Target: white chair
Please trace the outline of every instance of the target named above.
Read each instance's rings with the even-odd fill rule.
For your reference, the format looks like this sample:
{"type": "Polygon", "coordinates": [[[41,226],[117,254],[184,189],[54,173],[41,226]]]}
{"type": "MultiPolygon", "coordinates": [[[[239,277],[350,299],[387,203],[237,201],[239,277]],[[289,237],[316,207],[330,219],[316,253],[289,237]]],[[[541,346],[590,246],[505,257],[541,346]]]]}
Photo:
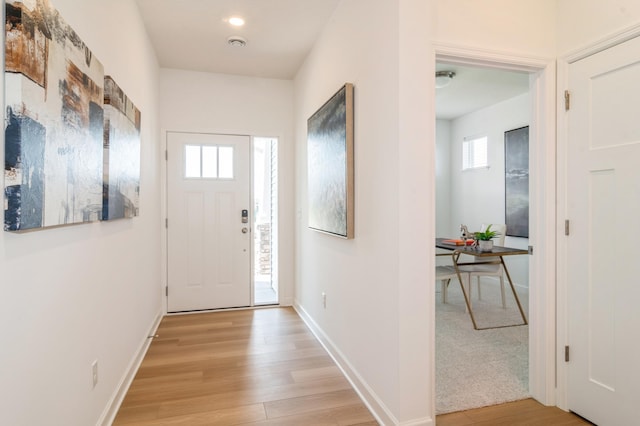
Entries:
{"type": "Polygon", "coordinates": [[[436,281],[440,281],[441,285],[441,297],[442,303],[447,303],[447,290],[451,279],[457,279],[457,274],[455,270],[452,266],[436,266],[436,281]]]}
{"type": "MultiPolygon", "coordinates": [[[[458,268],[469,275],[469,296],[471,299],[471,288],[472,278],[476,277],[477,281],[478,295],[478,299],[481,299],[481,287],[480,278],[483,276],[498,277],[500,281],[501,298],[503,308],[506,308],[505,290],[504,281],[504,270],[501,263],[485,264],[480,264],[476,265],[463,265],[458,268]]],[[[498,232],[498,235],[493,239],[495,244],[499,246],[504,246],[504,242],[506,233],[506,224],[491,224],[491,230],[498,232]]],[[[476,258],[477,262],[499,261],[499,257],[484,257],[482,258],[476,258]]],[[[481,231],[485,230],[488,225],[482,224],[481,231]]]]}
{"type": "MultiPolygon", "coordinates": [[[[447,292],[451,279],[458,279],[458,276],[454,267],[447,265],[442,265],[440,266],[436,266],[435,274],[436,276],[436,281],[441,281],[441,293],[442,303],[447,303],[447,292]]],[[[464,282],[464,275],[467,275],[467,282],[470,283],[470,279],[468,277],[468,274],[461,273],[464,282]]]]}

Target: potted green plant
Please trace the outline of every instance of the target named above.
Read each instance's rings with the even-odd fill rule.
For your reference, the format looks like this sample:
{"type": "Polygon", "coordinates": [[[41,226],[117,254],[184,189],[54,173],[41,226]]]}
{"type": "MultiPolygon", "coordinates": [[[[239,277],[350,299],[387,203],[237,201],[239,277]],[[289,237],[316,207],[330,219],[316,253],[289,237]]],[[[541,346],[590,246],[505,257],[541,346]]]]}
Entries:
{"type": "Polygon", "coordinates": [[[489,224],[485,230],[480,232],[475,232],[474,237],[478,242],[479,249],[483,251],[491,251],[493,247],[493,240],[491,240],[500,234],[496,231],[491,230],[491,224],[489,224]]]}

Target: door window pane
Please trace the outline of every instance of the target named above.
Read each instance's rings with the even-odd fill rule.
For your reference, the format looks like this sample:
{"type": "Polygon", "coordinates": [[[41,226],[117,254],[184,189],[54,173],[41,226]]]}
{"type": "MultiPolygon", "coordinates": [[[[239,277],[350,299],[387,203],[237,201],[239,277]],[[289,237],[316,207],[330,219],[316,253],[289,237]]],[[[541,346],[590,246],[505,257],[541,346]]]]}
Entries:
{"type": "Polygon", "coordinates": [[[218,150],[216,146],[202,146],[202,178],[214,178],[218,177],[218,163],[217,159],[218,155],[218,150]]]}
{"type": "Polygon", "coordinates": [[[225,147],[221,146],[218,148],[219,152],[219,173],[218,177],[225,179],[230,179],[234,177],[233,163],[233,147],[225,147]]]}
{"type": "Polygon", "coordinates": [[[185,169],[184,174],[186,178],[227,179],[234,179],[233,154],[234,148],[229,146],[205,145],[185,145],[185,169]]]}
{"type": "Polygon", "coordinates": [[[185,145],[185,178],[201,178],[201,171],[200,150],[200,146],[192,145],[185,145]]]}

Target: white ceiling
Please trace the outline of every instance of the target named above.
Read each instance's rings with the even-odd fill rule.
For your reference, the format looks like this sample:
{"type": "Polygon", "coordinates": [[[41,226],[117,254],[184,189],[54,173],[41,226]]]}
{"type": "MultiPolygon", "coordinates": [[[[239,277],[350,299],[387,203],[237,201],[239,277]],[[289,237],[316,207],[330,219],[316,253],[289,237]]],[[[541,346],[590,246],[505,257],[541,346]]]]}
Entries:
{"type": "MultiPolygon", "coordinates": [[[[165,0],[136,0],[161,67],[266,78],[287,79],[293,78],[324,27],[328,23],[340,0],[191,0],[187,1],[165,0]],[[245,47],[229,46],[227,38],[235,35],[248,39],[245,47]],[[241,28],[231,26],[227,21],[231,16],[242,16],[247,23],[241,28]]],[[[524,73],[438,63],[436,69],[456,71],[456,76],[448,87],[436,90],[436,117],[444,119],[451,119],[526,92],[528,88],[528,75],[524,73]]]]}
{"type": "Polygon", "coordinates": [[[186,1],[165,0],[136,0],[150,38],[162,67],[219,73],[282,79],[292,79],[337,6],[339,0],[193,0],[186,1]],[[230,46],[227,42],[228,36],[239,35],[248,40],[245,47],[230,46]],[[232,27],[226,20],[232,16],[242,16],[247,23],[241,28],[232,27]]]}
{"type": "Polygon", "coordinates": [[[520,72],[442,63],[436,63],[436,71],[454,71],[456,74],[449,85],[443,88],[436,89],[436,117],[440,119],[453,119],[496,103],[512,98],[529,91],[529,73],[520,72]]]}

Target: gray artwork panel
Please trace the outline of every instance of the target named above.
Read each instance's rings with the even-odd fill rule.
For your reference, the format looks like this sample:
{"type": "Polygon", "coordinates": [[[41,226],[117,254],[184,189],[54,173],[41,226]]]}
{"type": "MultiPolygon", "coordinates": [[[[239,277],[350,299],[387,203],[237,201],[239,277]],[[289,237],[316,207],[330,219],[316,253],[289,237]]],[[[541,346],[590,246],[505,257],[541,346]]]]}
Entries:
{"type": "Polygon", "coordinates": [[[529,233],[529,126],[505,132],[505,198],[507,235],[510,236],[528,238],[529,233]]]}
{"type": "Polygon", "coordinates": [[[342,236],[347,236],[347,172],[346,163],[347,159],[346,132],[346,91],[344,87],[308,120],[308,189],[309,211],[309,227],[318,230],[342,236]]]}

